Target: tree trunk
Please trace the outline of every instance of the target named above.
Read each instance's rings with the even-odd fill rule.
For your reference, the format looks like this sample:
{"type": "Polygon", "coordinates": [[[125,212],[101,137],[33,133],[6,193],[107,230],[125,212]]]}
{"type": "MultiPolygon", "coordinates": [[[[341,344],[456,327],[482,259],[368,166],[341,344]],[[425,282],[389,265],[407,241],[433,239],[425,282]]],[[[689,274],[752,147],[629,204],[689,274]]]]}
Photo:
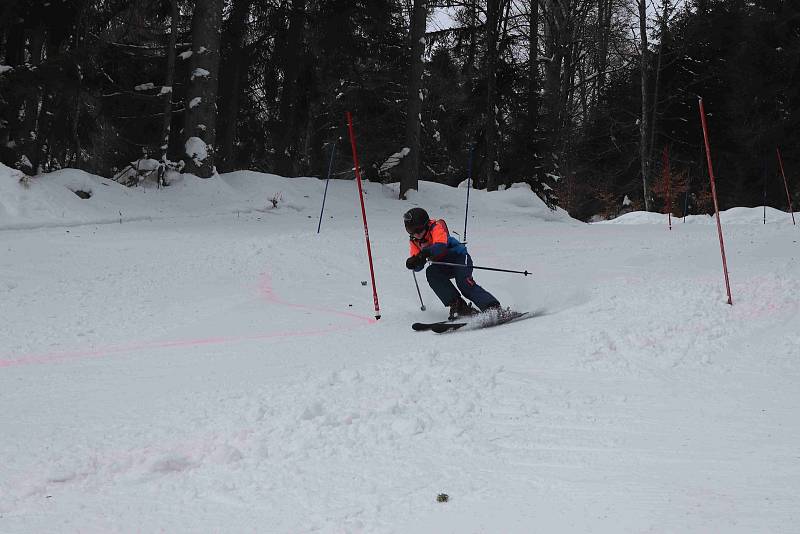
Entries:
{"type": "Polygon", "coordinates": [[[528,153],[528,159],[531,171],[530,178],[526,180],[536,194],[546,202],[549,207],[553,208],[553,196],[548,191],[550,187],[545,171],[544,148],[540,128],[540,106],[541,100],[540,91],[541,85],[539,63],[539,0],[530,0],[528,19],[529,24],[528,53],[529,57],[528,74],[527,116],[526,135],[527,139],[526,146],[528,153]]]}
{"type": "Polygon", "coordinates": [[[530,0],[529,21],[529,38],[528,42],[529,64],[528,73],[529,77],[528,84],[528,123],[529,135],[533,136],[538,129],[539,105],[539,85],[538,50],[539,5],[539,0],[530,0]]]}
{"type": "MultiPolygon", "coordinates": [[[[36,134],[34,157],[31,161],[33,169],[38,173],[40,168],[47,167],[56,156],[56,146],[52,126],[59,111],[56,107],[55,91],[52,85],[48,84],[48,78],[43,79],[42,100],[36,134]]],[[[64,33],[55,32],[51,30],[46,32],[45,54],[48,59],[57,57],[64,38],[64,33]]],[[[65,155],[62,160],[66,159],[65,155]]]]}
{"type": "Polygon", "coordinates": [[[236,137],[242,85],[249,63],[249,59],[244,52],[244,36],[252,0],[234,0],[227,30],[224,34],[222,52],[224,59],[221,64],[220,89],[220,101],[217,133],[218,143],[218,167],[224,172],[235,170],[235,161],[234,148],[236,137]]]}
{"type": "Polygon", "coordinates": [[[649,211],[648,174],[649,172],[649,150],[648,143],[649,121],[648,85],[649,81],[648,68],[648,46],[647,25],[646,0],[637,0],[639,13],[639,27],[640,33],[641,55],[640,72],[641,70],[641,113],[639,126],[640,140],[640,159],[643,189],[643,194],[645,211],[649,211]]]}
{"type": "Polygon", "coordinates": [[[80,65],[75,62],[76,80],[76,84],[74,98],[74,108],[71,127],[73,149],[74,153],[74,168],[81,169],[83,159],[79,133],[79,128],[81,108],[82,74],[80,65]]]}
{"type": "Polygon", "coordinates": [[[561,76],[559,111],[560,118],[558,126],[570,137],[569,133],[572,125],[571,110],[571,106],[572,98],[575,86],[574,82],[575,66],[575,43],[571,36],[575,33],[572,24],[571,16],[563,29],[562,40],[564,53],[563,60],[563,72],[561,76]]]}
{"type": "Polygon", "coordinates": [[[486,20],[487,42],[486,77],[487,82],[485,134],[486,138],[486,186],[488,191],[494,191],[498,188],[497,167],[497,156],[498,152],[497,145],[497,113],[496,88],[497,47],[499,8],[499,0],[487,0],[487,16],[486,20]]]}
{"type": "Polygon", "coordinates": [[[595,100],[594,105],[594,123],[598,120],[599,116],[598,112],[602,104],[606,81],[606,71],[608,64],[608,50],[610,38],[611,16],[612,11],[611,0],[597,0],[598,15],[597,24],[597,48],[595,65],[597,72],[595,80],[594,96],[595,100]]]}
{"type": "Polygon", "coordinates": [[[294,174],[296,163],[297,122],[295,118],[298,87],[297,81],[300,73],[300,62],[302,54],[301,46],[304,37],[306,0],[291,0],[289,27],[282,57],[278,58],[283,66],[283,72],[284,76],[279,109],[278,125],[275,136],[277,165],[277,173],[286,176],[294,174]]]}
{"type": "MultiPolygon", "coordinates": [[[[10,24],[6,32],[5,53],[5,64],[13,67],[23,65],[25,56],[24,52],[25,48],[25,27],[21,24],[10,24]]],[[[19,16],[14,14],[12,9],[12,16],[19,16]]]]}
{"type": "MultiPolygon", "coordinates": [[[[165,76],[164,86],[162,90],[164,99],[163,109],[162,134],[161,154],[162,172],[166,170],[167,154],[170,138],[172,115],[172,100],[174,80],[176,55],[175,51],[177,38],[179,13],[178,9],[177,0],[171,0],[171,20],[169,41],[167,47],[167,64],[165,76]]],[[[165,185],[165,177],[163,174],[159,176],[159,185],[165,185]]]]}
{"type": "MultiPolygon", "coordinates": [[[[336,143],[335,132],[328,131],[327,127],[329,118],[326,112],[331,107],[327,100],[335,95],[321,95],[320,85],[326,82],[325,77],[316,67],[324,58],[319,38],[310,38],[308,42],[308,53],[309,61],[306,66],[307,72],[307,93],[309,97],[308,111],[305,123],[305,129],[303,155],[304,169],[303,174],[310,176],[327,176],[330,160],[325,154],[329,143],[336,143]]],[[[310,29],[310,35],[316,30],[310,29]]]]}
{"type": "Polygon", "coordinates": [[[552,158],[556,156],[555,152],[559,150],[561,136],[561,121],[562,111],[560,107],[561,73],[564,56],[564,48],[562,44],[564,28],[564,19],[561,4],[556,0],[548,0],[546,45],[548,58],[545,69],[545,109],[550,149],[553,153],[552,158]]]}
{"type": "MultiPolygon", "coordinates": [[[[40,108],[42,97],[42,88],[38,85],[31,88],[25,103],[25,110],[22,128],[23,137],[24,141],[21,149],[32,165],[37,161],[36,149],[37,145],[34,138],[31,137],[31,132],[38,132],[40,117],[40,108]]],[[[34,67],[38,67],[41,63],[45,40],[45,26],[39,25],[34,31],[31,36],[30,43],[30,62],[34,67]]],[[[35,166],[33,168],[34,172],[38,172],[35,166]]]]}
{"type": "Polygon", "coordinates": [[[192,23],[192,53],[186,95],[186,116],[184,133],[187,162],[186,172],[193,173],[200,177],[207,178],[214,174],[214,150],[216,125],[220,36],[223,0],[196,0],[192,23]]]}
{"type": "Polygon", "coordinates": [[[668,22],[670,6],[670,0],[662,0],[661,33],[657,54],[654,85],[652,100],[652,117],[650,126],[649,155],[650,161],[653,161],[653,152],[655,145],[655,137],[657,121],[657,114],[659,99],[660,71],[661,71],[663,49],[665,40],[668,38],[668,22]]]}
{"type": "Polygon", "coordinates": [[[464,71],[465,74],[470,80],[474,73],[476,51],[477,11],[476,0],[471,0],[469,5],[470,13],[470,27],[469,31],[470,33],[467,57],[465,64],[464,71]]]}
{"type": "Polygon", "coordinates": [[[528,76],[527,133],[532,163],[537,182],[541,183],[543,176],[542,157],[540,142],[539,120],[540,96],[540,81],[538,52],[539,42],[539,0],[530,0],[529,13],[529,28],[528,51],[529,57],[528,76]]]}
{"type": "MultiPolygon", "coordinates": [[[[25,126],[19,118],[25,104],[23,98],[19,98],[16,94],[5,97],[7,110],[4,116],[0,117],[8,122],[0,129],[0,141],[4,148],[9,141],[24,145],[29,139],[29,132],[25,132],[25,126]]],[[[13,67],[24,64],[25,54],[25,30],[23,25],[18,23],[3,24],[5,31],[5,58],[3,64],[13,67]]],[[[10,21],[19,18],[15,4],[11,3],[0,11],[0,15],[10,21]]],[[[13,157],[14,161],[18,159],[20,154],[15,151],[13,157]]]]}
{"type": "Polygon", "coordinates": [[[405,199],[406,192],[410,189],[417,190],[421,160],[421,143],[420,139],[422,103],[422,87],[424,43],[424,38],[426,27],[427,11],[426,0],[414,0],[413,9],[411,16],[410,40],[410,77],[408,83],[408,93],[405,138],[405,147],[409,149],[409,153],[402,159],[402,174],[400,188],[400,198],[405,199]]]}
{"type": "MultiPolygon", "coordinates": [[[[310,100],[308,107],[308,111],[305,122],[305,129],[302,154],[301,174],[309,176],[315,176],[323,168],[318,164],[320,160],[319,152],[316,148],[318,143],[318,135],[315,135],[316,132],[315,123],[318,113],[319,101],[315,98],[310,100]]],[[[316,78],[312,78],[312,84],[316,84],[316,78]]]]}

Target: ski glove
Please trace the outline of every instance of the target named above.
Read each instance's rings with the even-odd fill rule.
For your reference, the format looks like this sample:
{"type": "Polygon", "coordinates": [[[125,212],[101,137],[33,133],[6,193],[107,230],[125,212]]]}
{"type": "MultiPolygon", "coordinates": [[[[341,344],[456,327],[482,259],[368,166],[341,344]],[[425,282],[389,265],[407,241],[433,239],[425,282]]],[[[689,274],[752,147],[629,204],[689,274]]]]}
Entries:
{"type": "Polygon", "coordinates": [[[406,264],[407,269],[413,270],[417,271],[422,269],[425,265],[427,257],[427,254],[424,254],[424,251],[422,251],[415,255],[408,258],[406,264]]]}

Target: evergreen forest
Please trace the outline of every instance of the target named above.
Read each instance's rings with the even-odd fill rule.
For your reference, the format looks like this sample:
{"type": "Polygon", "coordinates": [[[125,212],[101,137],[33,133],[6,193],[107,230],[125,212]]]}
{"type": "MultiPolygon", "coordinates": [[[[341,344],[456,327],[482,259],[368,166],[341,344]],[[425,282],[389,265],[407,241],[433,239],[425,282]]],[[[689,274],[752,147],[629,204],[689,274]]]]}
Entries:
{"type": "Polygon", "coordinates": [[[578,219],[607,218],[631,210],[707,213],[713,210],[699,103],[705,109],[720,208],[768,205],[786,211],[800,190],[800,1],[785,0],[4,0],[0,8],[0,162],[33,176],[68,166],[111,178],[141,161],[155,161],[159,169],[210,175],[247,168],[287,176],[327,176],[333,154],[332,176],[351,180],[353,167],[345,113],[352,113],[363,175],[372,181],[399,182],[402,197],[422,179],[456,186],[470,176],[474,187],[493,190],[523,181],[551,207],[559,206],[578,219]]]}

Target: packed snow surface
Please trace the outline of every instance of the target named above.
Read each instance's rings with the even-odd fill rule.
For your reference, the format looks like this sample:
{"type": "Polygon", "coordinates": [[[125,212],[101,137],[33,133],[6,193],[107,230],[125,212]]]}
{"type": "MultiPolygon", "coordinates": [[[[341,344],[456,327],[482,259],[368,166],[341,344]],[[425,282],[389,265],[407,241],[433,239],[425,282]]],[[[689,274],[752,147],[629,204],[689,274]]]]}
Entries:
{"type": "Polygon", "coordinates": [[[785,213],[765,224],[746,210],[722,214],[734,306],[727,305],[716,228],[708,224],[658,223],[585,225],[548,209],[524,186],[496,192],[471,191],[467,236],[475,265],[531,271],[532,277],[475,270],[475,279],[508,306],[537,314],[533,318],[497,327],[440,335],[410,330],[411,322],[442,320],[447,313],[418,274],[426,311],[421,311],[413,277],[403,266],[408,250],[401,213],[419,204],[463,236],[465,190],[424,182],[408,201],[398,201],[397,184],[365,183],[366,207],[382,319],[376,321],[357,190],[353,181],[331,181],[320,233],[316,231],[325,182],[240,171],[203,180],[187,175],[167,188],[127,187],[72,169],[34,178],[24,187],[19,174],[0,168],[0,532],[267,532],[462,533],[481,532],[708,533],[796,532],[800,519],[800,303],[799,230],[785,213]]]}

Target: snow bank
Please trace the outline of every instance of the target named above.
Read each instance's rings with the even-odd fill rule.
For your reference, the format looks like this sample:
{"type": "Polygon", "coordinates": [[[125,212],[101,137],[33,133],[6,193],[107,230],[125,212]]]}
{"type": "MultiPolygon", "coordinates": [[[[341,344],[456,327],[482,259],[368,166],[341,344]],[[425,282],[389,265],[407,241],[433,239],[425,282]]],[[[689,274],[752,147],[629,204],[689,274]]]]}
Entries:
{"type": "Polygon", "coordinates": [[[22,185],[19,181],[21,173],[0,164],[0,229],[24,228],[59,225],[72,225],[90,222],[111,222],[120,219],[119,211],[124,207],[134,207],[138,204],[131,191],[113,181],[73,169],[60,170],[43,176],[31,178],[27,186],[22,185]]]}
{"type": "MultiPolygon", "coordinates": [[[[289,209],[298,212],[308,212],[308,217],[317,218],[325,182],[311,177],[286,178],[271,174],[248,171],[237,171],[202,180],[191,174],[171,174],[169,188],[155,189],[155,183],[143,182],[139,187],[129,188],[111,180],[75,169],[65,169],[31,178],[29,187],[24,187],[19,181],[23,173],[0,165],[0,229],[27,228],[120,222],[171,217],[195,217],[199,212],[211,215],[273,209],[270,199],[279,195],[278,210],[289,209]],[[86,193],[90,198],[79,198],[78,192],[86,193]]],[[[471,192],[471,215],[479,218],[498,211],[506,213],[523,213],[531,219],[546,221],[573,221],[563,210],[552,211],[522,183],[507,190],[489,193],[480,190],[471,192]]],[[[463,219],[463,200],[453,187],[430,182],[420,182],[420,192],[410,192],[409,199],[412,203],[424,206],[432,216],[463,219]]],[[[365,181],[365,194],[371,210],[400,214],[407,206],[397,204],[399,184],[376,184],[365,181]]],[[[334,196],[339,198],[326,205],[326,212],[331,210],[342,216],[355,214],[352,202],[357,198],[354,182],[349,180],[336,180],[329,193],[329,202],[334,196]]],[[[141,169],[157,168],[159,162],[151,159],[138,161],[141,169]]]]}
{"type": "MultiPolygon", "coordinates": [[[[764,206],[751,208],[739,207],[720,212],[720,217],[722,224],[764,224],[764,206]]],[[[599,221],[592,224],[621,224],[630,225],[653,224],[667,224],[667,214],[637,211],[628,213],[607,221],[599,221]]],[[[766,211],[766,224],[792,224],[791,214],[767,206],[766,211]]],[[[714,215],[690,215],[685,218],[685,223],[692,224],[716,224],[714,215]]],[[[673,224],[684,224],[684,218],[673,216],[672,220],[673,224]]]]}
{"type": "MultiPolygon", "coordinates": [[[[20,183],[23,173],[0,164],[0,229],[103,223],[169,217],[194,216],[200,211],[211,214],[264,210],[271,206],[270,199],[280,194],[279,207],[312,213],[319,210],[324,183],[316,178],[286,178],[271,174],[248,171],[237,171],[202,180],[190,174],[170,176],[171,187],[159,190],[149,183],[132,189],[105,178],[74,169],[66,169],[31,178],[27,187],[20,183]],[[79,192],[88,194],[90,198],[78,197],[79,192]]],[[[531,190],[529,185],[518,182],[507,189],[488,193],[483,190],[471,190],[470,195],[470,213],[472,218],[497,217],[507,214],[519,214],[530,220],[578,223],[562,209],[551,210],[531,190]]],[[[432,216],[463,219],[466,181],[461,182],[457,188],[420,180],[419,191],[410,191],[406,197],[412,204],[424,207],[432,216]]],[[[373,184],[365,181],[366,194],[372,209],[403,211],[394,201],[399,195],[399,184],[373,184]]],[[[738,207],[720,213],[723,224],[755,225],[764,223],[764,207],[746,208],[738,207]]],[[[592,224],[633,225],[667,225],[666,214],[636,211],[607,221],[600,221],[592,224]]],[[[784,225],[793,223],[789,213],[767,207],[766,223],[784,225]]],[[[356,193],[352,181],[336,181],[347,210],[353,208],[348,204],[356,193]]],[[[191,138],[186,150],[202,159],[205,155],[205,144],[198,138],[191,138]]],[[[713,225],[716,218],[706,215],[686,216],[685,223],[713,225]]],[[[140,169],[157,169],[158,160],[144,159],[137,162],[140,169]]],[[[673,225],[685,224],[683,218],[673,217],[673,225]]]]}

